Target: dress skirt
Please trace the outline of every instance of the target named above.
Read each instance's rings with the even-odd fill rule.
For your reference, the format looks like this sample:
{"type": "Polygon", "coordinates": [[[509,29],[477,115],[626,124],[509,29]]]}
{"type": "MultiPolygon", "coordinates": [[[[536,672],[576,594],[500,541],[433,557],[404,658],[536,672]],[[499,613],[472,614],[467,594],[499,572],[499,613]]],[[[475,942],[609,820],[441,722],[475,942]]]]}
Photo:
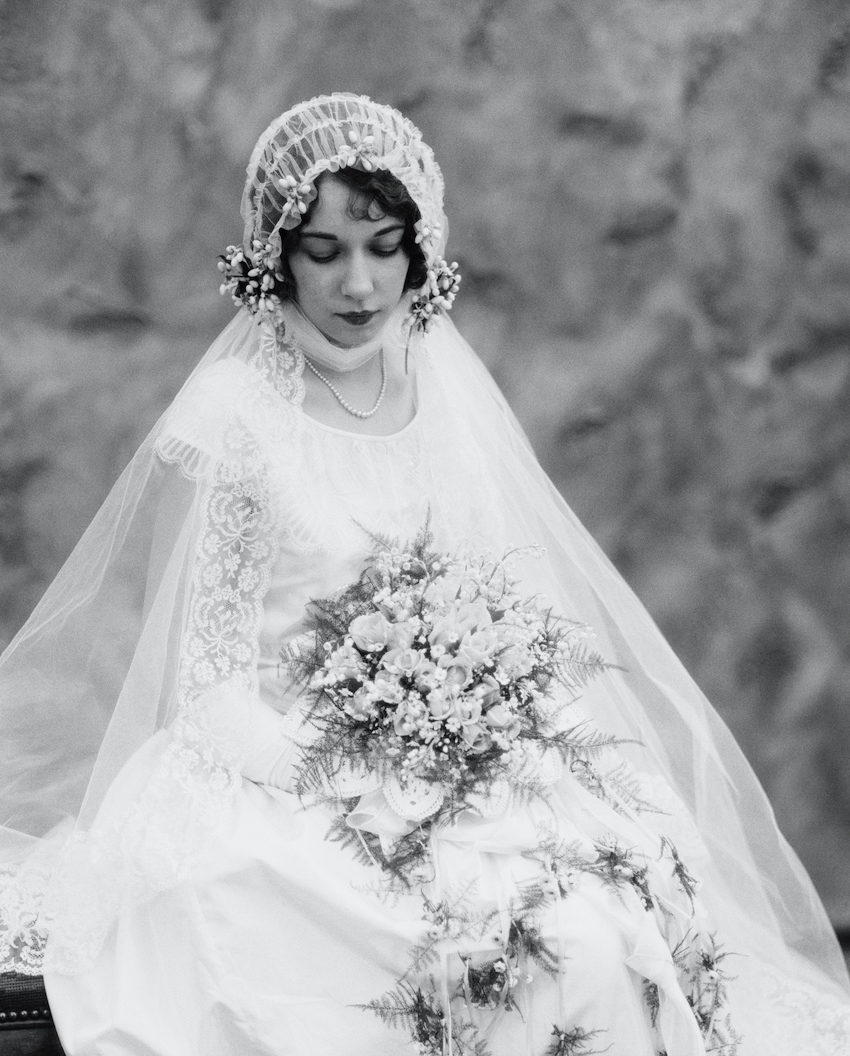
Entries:
{"type": "MultiPolygon", "coordinates": [[[[543,834],[573,849],[588,845],[580,823],[599,831],[601,806],[567,774],[543,801],[509,804],[493,817],[463,816],[432,837],[433,875],[421,888],[387,892],[382,870],[370,860],[365,840],[328,838],[336,816],[331,806],[303,804],[294,793],[244,780],[227,821],[185,881],[143,903],[125,905],[95,964],[81,975],[46,974],[49,998],[67,1056],[394,1056],[420,1048],[407,1025],[369,1006],[407,982],[413,992],[425,982],[448,1015],[452,1052],[473,1051],[476,1042],[495,1056],[608,1053],[612,1056],[657,1056],[666,1040],[668,1056],[706,1052],[687,1003],[675,979],[668,947],[634,884],[612,885],[598,871],[578,872],[537,909],[535,920],[550,961],[526,957],[505,968],[514,974],[509,1003],[470,998],[470,968],[498,959],[519,903],[535,885],[541,865],[533,853],[543,834]],[[454,924],[440,931],[439,906],[453,906],[454,924]],[[648,1004],[648,986],[661,996],[662,1016],[648,1004]]],[[[137,752],[127,767],[153,768],[158,750],[137,752]]],[[[612,810],[608,822],[635,838],[638,829],[612,810]]],[[[143,773],[115,787],[137,788],[143,773]]],[[[674,906],[673,882],[660,897],[674,906]]]]}

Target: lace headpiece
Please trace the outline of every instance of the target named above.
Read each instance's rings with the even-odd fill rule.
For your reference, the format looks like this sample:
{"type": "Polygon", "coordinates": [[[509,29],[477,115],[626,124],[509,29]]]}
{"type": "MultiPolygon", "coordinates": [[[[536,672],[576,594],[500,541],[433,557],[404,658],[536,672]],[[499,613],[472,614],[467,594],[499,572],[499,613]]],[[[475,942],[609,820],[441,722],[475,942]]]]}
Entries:
{"type": "Polygon", "coordinates": [[[414,294],[410,315],[423,330],[435,315],[450,308],[460,282],[456,263],[448,265],[441,255],[445,247],[447,222],[443,208],[443,180],[440,168],[418,129],[397,110],[360,95],[336,93],[301,103],[277,118],[260,137],[249,163],[241,210],[245,223],[242,246],[229,246],[219,265],[225,279],[221,289],[253,312],[276,312],[282,303],[278,291],[281,278],[281,232],[298,226],[310,203],[317,197],[317,180],[324,172],[336,172],[348,166],[367,171],[384,170],[391,173],[404,185],[420,212],[416,239],[423,251],[428,269],[426,283],[414,294]]]}

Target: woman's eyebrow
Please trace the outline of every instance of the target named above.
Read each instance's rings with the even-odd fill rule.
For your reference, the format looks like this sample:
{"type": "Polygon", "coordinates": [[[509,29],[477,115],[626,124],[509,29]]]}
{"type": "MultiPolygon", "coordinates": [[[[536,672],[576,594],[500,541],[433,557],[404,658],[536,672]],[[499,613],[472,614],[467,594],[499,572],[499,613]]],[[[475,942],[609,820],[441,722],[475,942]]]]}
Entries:
{"type": "MultiPolygon", "coordinates": [[[[302,233],[301,238],[315,238],[332,241],[338,241],[338,236],[333,234],[320,231],[307,230],[302,233]]],[[[376,238],[399,230],[403,230],[404,225],[401,221],[387,226],[374,233],[371,237],[376,238]]]]}

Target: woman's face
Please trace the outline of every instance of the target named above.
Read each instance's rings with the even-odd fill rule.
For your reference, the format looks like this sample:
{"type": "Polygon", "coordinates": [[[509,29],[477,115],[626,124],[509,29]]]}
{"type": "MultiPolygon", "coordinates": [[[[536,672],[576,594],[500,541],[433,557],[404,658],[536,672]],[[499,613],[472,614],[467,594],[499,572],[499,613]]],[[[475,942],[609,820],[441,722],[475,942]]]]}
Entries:
{"type": "Polygon", "coordinates": [[[346,212],[352,190],[331,175],[321,180],[318,199],[306,223],[302,225],[299,242],[289,255],[288,262],[296,286],[296,299],[303,313],[330,341],[344,348],[364,344],[379,333],[401,299],[410,260],[401,246],[405,223],[393,217],[354,219],[346,212]]]}

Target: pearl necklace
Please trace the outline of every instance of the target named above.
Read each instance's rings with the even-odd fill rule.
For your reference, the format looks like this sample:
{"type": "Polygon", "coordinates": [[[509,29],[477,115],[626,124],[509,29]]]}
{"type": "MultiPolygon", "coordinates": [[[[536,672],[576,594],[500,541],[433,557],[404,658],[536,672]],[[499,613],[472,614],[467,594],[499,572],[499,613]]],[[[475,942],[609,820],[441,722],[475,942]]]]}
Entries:
{"type": "Polygon", "coordinates": [[[328,387],[339,403],[348,413],[361,419],[367,419],[371,417],[378,411],[385,394],[387,382],[383,347],[380,352],[381,378],[381,388],[374,406],[369,411],[361,411],[351,406],[342,396],[333,383],[318,370],[306,355],[304,360],[309,369],[328,387]]]}

